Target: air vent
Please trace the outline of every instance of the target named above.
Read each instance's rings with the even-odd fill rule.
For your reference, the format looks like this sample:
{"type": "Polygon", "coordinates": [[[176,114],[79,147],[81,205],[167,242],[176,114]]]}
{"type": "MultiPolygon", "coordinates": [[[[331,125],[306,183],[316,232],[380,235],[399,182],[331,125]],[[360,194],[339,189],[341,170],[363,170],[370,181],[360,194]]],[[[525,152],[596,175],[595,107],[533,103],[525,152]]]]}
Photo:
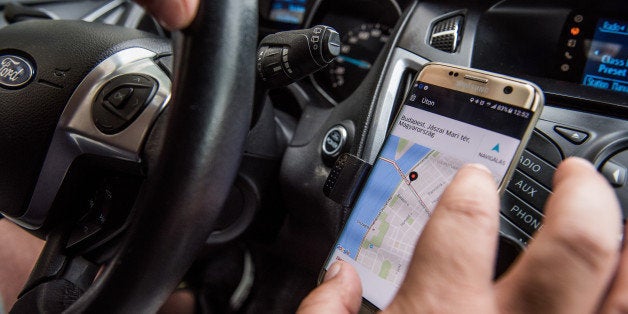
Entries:
{"type": "Polygon", "coordinates": [[[458,15],[440,21],[434,24],[430,37],[430,45],[435,48],[447,52],[452,53],[456,51],[461,39],[464,19],[463,15],[458,15]]]}

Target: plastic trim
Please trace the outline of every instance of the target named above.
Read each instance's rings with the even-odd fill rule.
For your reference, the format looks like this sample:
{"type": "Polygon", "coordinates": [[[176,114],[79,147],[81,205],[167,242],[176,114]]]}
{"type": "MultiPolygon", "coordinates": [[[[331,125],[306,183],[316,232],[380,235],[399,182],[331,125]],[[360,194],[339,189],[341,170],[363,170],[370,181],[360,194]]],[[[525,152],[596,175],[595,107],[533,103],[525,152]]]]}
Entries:
{"type": "Polygon", "coordinates": [[[379,93],[375,112],[371,121],[370,130],[372,130],[367,138],[362,158],[369,163],[374,163],[380,148],[384,141],[387,132],[390,119],[395,103],[394,103],[399,90],[402,78],[406,70],[411,69],[418,72],[429,60],[421,57],[401,48],[394,48],[389,69],[386,73],[382,87],[383,92],[379,93]]]}

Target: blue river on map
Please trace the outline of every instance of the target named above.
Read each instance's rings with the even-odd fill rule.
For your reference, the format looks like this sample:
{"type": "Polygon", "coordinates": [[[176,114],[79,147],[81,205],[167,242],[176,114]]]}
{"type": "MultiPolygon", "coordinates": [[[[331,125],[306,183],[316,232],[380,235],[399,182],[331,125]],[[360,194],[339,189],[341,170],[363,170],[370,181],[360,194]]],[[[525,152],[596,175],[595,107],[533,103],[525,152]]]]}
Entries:
{"type": "MultiPolygon", "coordinates": [[[[394,166],[387,162],[378,159],[375,164],[350,216],[346,226],[338,241],[336,247],[341,248],[344,253],[355,259],[365,235],[381,210],[397,188],[401,182],[401,178],[394,166]]],[[[415,144],[399,159],[395,161],[404,174],[407,174],[410,169],[430,151],[431,149],[415,144]]],[[[390,135],[381,151],[379,156],[394,161],[400,138],[394,135],[390,135]]]]}

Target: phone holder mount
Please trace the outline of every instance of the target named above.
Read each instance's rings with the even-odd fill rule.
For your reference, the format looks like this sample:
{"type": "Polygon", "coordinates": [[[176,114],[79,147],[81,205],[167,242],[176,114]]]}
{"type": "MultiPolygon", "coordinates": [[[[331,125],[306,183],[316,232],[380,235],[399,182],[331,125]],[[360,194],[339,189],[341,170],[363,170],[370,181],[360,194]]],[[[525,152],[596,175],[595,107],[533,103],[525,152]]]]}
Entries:
{"type": "Polygon", "coordinates": [[[345,153],[340,156],[336,161],[329,174],[324,185],[323,190],[324,194],[330,199],[346,208],[352,206],[367,177],[372,165],[361,159],[351,154],[345,153]]]}

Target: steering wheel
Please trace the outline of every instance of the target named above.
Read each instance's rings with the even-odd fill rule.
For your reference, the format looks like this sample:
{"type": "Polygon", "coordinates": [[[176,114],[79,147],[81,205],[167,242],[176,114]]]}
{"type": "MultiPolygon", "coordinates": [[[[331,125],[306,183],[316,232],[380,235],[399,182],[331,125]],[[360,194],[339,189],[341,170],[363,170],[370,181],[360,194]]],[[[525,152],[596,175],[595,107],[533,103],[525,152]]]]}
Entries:
{"type": "Polygon", "coordinates": [[[170,97],[170,80],[165,60],[171,53],[170,42],[135,30],[79,21],[28,21],[0,28],[0,174],[0,209],[5,216],[48,241],[12,312],[155,312],[177,285],[207,238],[235,179],[251,117],[253,101],[255,56],[258,12],[256,0],[203,0],[192,26],[175,35],[175,72],[170,97]],[[104,260],[107,266],[96,278],[104,260]]]}

